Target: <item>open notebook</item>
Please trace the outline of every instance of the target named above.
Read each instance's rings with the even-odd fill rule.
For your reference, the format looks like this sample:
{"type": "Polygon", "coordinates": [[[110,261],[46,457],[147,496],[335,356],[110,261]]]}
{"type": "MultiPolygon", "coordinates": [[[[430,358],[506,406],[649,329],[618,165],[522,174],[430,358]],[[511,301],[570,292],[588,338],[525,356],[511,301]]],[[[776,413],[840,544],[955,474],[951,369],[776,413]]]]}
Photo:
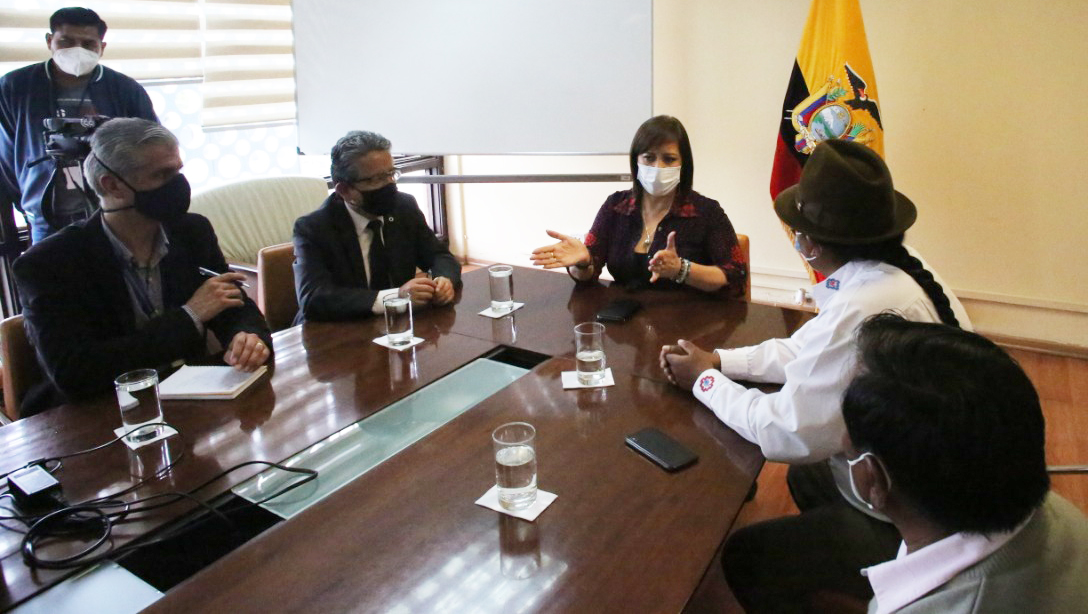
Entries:
{"type": "Polygon", "coordinates": [[[268,370],[265,365],[250,373],[242,372],[228,366],[193,366],[185,365],[159,384],[159,399],[192,399],[196,400],[233,399],[263,375],[268,370]]]}

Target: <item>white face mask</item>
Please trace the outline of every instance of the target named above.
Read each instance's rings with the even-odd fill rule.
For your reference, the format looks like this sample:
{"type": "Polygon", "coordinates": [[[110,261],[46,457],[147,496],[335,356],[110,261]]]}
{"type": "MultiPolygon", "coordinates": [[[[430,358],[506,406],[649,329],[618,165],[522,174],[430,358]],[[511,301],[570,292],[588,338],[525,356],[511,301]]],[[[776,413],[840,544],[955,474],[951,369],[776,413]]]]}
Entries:
{"type": "Polygon", "coordinates": [[[855,483],[853,472],[853,467],[867,457],[870,456],[874,459],[874,463],[879,466],[884,475],[888,490],[891,490],[891,480],[883,465],[873,453],[869,452],[864,452],[856,458],[852,460],[847,459],[848,467],[848,474],[851,491],[855,497],[871,510],[875,507],[868,501],[862,497],[855,483]]]}
{"type": "Polygon", "coordinates": [[[649,166],[638,163],[638,180],[646,192],[653,196],[662,196],[671,193],[679,184],[682,166],[661,168],[654,166],[649,166]]]}
{"type": "Polygon", "coordinates": [[[79,77],[89,73],[97,66],[100,58],[99,54],[93,51],[79,47],[57,49],[53,54],[53,60],[62,71],[73,76],[79,77]]]}

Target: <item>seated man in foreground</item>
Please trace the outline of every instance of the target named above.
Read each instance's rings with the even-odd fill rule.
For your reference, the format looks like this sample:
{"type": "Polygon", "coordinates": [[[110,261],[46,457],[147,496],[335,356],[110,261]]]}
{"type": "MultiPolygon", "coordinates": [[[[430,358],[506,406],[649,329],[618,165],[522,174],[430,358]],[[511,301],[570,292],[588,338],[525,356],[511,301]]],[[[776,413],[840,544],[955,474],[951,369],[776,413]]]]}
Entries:
{"type": "Polygon", "coordinates": [[[296,324],[306,320],[345,320],[383,313],[383,299],[389,295],[410,296],[414,305],[445,305],[453,300],[456,286],[460,284],[460,265],[428,226],[413,196],[397,192],[396,180],[399,175],[394,166],[390,141],[375,133],[352,131],[338,141],[331,152],[331,176],[336,188],[319,209],[298,219],[294,227],[295,279],[299,308],[296,324]],[[416,277],[417,268],[428,275],[416,277]]]}
{"type": "Polygon", "coordinates": [[[892,315],[879,315],[862,326],[859,338],[861,372],[845,392],[843,412],[848,434],[844,442],[851,464],[850,481],[859,499],[891,519],[904,537],[896,559],[863,570],[876,593],[868,611],[877,613],[1036,612],[1084,612],[1088,604],[1088,521],[1078,509],[1050,490],[1045,458],[1045,425],[1035,388],[1020,367],[996,345],[978,335],[935,324],[910,323],[892,315]]]}
{"type": "Polygon", "coordinates": [[[746,526],[733,533],[725,552],[732,559],[727,568],[744,570],[743,576],[727,577],[735,596],[748,612],[781,611],[780,602],[802,604],[816,592],[830,590],[868,601],[872,590],[857,570],[893,557],[900,540],[889,518],[866,507],[849,489],[847,460],[843,451],[842,395],[856,371],[856,329],[870,316],[891,310],[913,321],[942,322],[949,326],[970,328],[970,321],[960,302],[926,263],[904,245],[904,233],[917,221],[917,206],[894,187],[890,170],[877,153],[859,142],[832,139],[819,142],[809,158],[798,184],[783,191],[775,201],[775,214],[795,231],[795,249],[826,280],[812,289],[820,313],[787,338],[768,340],[755,346],[705,352],[686,339],[662,349],[662,365],[671,380],[686,388],[742,437],[758,444],[765,458],[791,464],[786,479],[800,514],[746,526]],[[737,381],[784,384],[778,392],[765,392],[737,381]],[[780,573],[785,566],[798,571],[787,575],[780,573]]]}
{"type": "Polygon", "coordinates": [[[238,369],[252,372],[271,357],[271,335],[261,313],[238,285],[243,275],[228,272],[206,279],[200,268],[223,273],[227,266],[209,221],[188,211],[191,189],[183,174],[176,137],[161,125],[143,119],[119,118],[104,123],[91,138],[92,149],[83,171],[101,200],[101,210],[85,221],[69,226],[32,247],[13,264],[28,333],[47,378],[29,390],[21,405],[24,417],[64,403],[108,393],[116,376],[138,368],[166,368],[183,361],[204,362],[210,352],[226,348],[223,360],[238,369]]]}

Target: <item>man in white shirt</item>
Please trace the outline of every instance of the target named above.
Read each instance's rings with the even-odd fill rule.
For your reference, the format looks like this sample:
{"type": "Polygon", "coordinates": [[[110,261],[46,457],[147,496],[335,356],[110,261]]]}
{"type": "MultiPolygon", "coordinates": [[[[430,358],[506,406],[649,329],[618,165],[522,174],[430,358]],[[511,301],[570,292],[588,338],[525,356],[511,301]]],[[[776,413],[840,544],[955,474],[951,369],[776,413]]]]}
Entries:
{"type": "Polygon", "coordinates": [[[331,176],[336,188],[319,209],[297,220],[294,229],[296,291],[300,308],[295,324],[307,320],[347,320],[383,313],[383,299],[388,296],[410,296],[416,307],[448,304],[454,299],[456,286],[460,284],[460,264],[432,232],[412,196],[398,192],[396,182],[400,172],[395,169],[389,140],[373,132],[352,131],[338,141],[331,151],[331,176]]]}
{"type": "Polygon", "coordinates": [[[921,260],[903,245],[903,234],[916,221],[916,208],[908,198],[894,189],[889,169],[875,152],[853,141],[832,140],[819,143],[805,166],[800,183],[783,191],[775,201],[775,213],[795,231],[795,248],[826,280],[812,289],[820,314],[787,339],[772,339],[757,346],[707,352],[684,340],[662,349],[661,364],[672,381],[691,391],[726,424],[759,446],[768,459],[791,464],[788,484],[802,514],[739,530],[727,545],[723,559],[734,594],[749,611],[777,611],[783,603],[799,604],[822,590],[869,599],[869,587],[856,573],[860,567],[888,558],[899,538],[886,518],[869,510],[850,493],[842,442],[841,397],[855,370],[855,330],[869,316],[891,310],[911,320],[970,327],[965,310],[921,260]],[[780,391],[769,394],[734,381],[783,384],[780,391]]]}
{"type": "Polygon", "coordinates": [[[904,538],[895,559],[862,570],[875,590],[869,613],[1088,612],[1088,521],[1078,509],[1049,490],[1045,453],[1045,425],[1038,397],[1027,375],[1005,352],[981,336],[948,327],[908,322],[890,314],[868,320],[859,333],[860,374],[852,381],[843,399],[843,413],[848,435],[844,442],[850,466],[849,482],[860,500],[891,519],[904,538]]]}

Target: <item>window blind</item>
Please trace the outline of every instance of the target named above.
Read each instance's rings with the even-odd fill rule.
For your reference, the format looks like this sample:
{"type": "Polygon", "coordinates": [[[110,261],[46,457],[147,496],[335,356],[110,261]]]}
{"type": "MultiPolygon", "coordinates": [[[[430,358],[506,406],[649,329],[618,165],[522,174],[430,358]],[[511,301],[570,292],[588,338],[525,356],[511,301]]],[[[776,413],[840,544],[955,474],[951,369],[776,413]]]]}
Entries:
{"type": "Polygon", "coordinates": [[[204,26],[204,103],[202,122],[205,127],[234,126],[275,122],[293,122],[295,118],[295,91],[291,0],[203,0],[204,26]]]}
{"type": "MultiPolygon", "coordinates": [[[[105,0],[92,7],[108,24],[103,64],[141,81],[193,79],[203,81],[204,106],[201,116],[202,125],[209,128],[294,121],[296,114],[291,0],[105,0]]],[[[73,5],[72,0],[0,0],[0,74],[50,57],[45,41],[50,15],[59,8],[73,5]]]]}
{"type": "MultiPolygon", "coordinates": [[[[104,40],[108,44],[102,59],[103,64],[138,80],[202,78],[200,7],[199,0],[116,0],[97,3],[92,7],[107,24],[108,30],[104,40]]],[[[49,18],[57,9],[74,5],[71,0],[0,0],[0,74],[36,62],[47,60],[50,56],[44,35],[49,32],[49,18]]]]}

